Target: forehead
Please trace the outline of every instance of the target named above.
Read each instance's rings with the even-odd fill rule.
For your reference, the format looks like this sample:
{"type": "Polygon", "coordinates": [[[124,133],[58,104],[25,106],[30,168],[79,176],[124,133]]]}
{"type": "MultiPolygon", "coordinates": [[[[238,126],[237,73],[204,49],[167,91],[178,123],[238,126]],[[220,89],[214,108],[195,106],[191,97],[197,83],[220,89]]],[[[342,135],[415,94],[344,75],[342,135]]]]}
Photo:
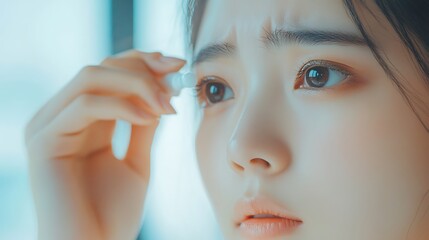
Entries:
{"type": "Polygon", "coordinates": [[[288,29],[310,29],[333,30],[341,30],[358,33],[357,29],[348,15],[342,0],[239,0],[217,0],[215,1],[208,1],[204,14],[198,36],[196,46],[196,52],[203,47],[211,43],[220,42],[231,42],[238,46],[247,44],[256,43],[267,30],[273,30],[277,28],[288,29]]]}

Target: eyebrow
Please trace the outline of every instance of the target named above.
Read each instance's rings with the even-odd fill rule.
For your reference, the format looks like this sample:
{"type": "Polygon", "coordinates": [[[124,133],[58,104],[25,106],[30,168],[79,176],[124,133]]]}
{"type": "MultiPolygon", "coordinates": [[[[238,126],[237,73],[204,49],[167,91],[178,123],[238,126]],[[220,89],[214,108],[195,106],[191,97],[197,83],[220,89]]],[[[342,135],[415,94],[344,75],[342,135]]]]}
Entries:
{"type": "MultiPolygon", "coordinates": [[[[287,44],[314,45],[345,45],[364,46],[368,46],[367,41],[362,37],[356,34],[337,31],[306,30],[298,31],[287,31],[283,29],[277,29],[271,32],[266,31],[264,36],[260,39],[266,48],[280,47],[287,44]]],[[[236,47],[229,43],[215,43],[201,49],[192,62],[192,66],[207,61],[224,56],[230,56],[234,54],[236,47]]]]}
{"type": "Polygon", "coordinates": [[[261,38],[263,43],[264,41],[265,46],[273,46],[278,47],[284,44],[293,43],[299,44],[316,45],[326,44],[331,45],[349,45],[366,46],[368,45],[364,38],[356,34],[336,31],[322,31],[318,30],[296,31],[286,31],[282,29],[278,29],[272,32],[267,32],[265,36],[261,38]]]}
{"type": "Polygon", "coordinates": [[[193,66],[202,62],[209,61],[209,60],[223,56],[230,56],[234,54],[235,52],[235,46],[229,43],[222,43],[218,44],[212,44],[206,47],[199,51],[199,52],[194,59],[192,63],[192,67],[193,66]]]}

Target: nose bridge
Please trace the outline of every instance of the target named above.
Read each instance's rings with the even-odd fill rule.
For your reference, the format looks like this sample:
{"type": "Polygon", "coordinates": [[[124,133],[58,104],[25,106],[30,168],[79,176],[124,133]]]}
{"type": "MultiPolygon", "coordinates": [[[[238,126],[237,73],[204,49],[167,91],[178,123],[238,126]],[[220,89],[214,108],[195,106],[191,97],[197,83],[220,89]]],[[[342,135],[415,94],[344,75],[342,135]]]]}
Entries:
{"type": "Polygon", "coordinates": [[[262,67],[260,68],[256,68],[246,71],[248,82],[247,86],[246,102],[237,124],[240,129],[245,129],[246,126],[253,130],[263,131],[265,130],[272,131],[276,131],[276,128],[282,128],[278,124],[287,108],[287,103],[284,102],[284,98],[283,87],[280,81],[277,81],[276,76],[266,68],[262,67]]]}
{"type": "Polygon", "coordinates": [[[279,129],[277,122],[279,110],[276,105],[270,99],[269,91],[260,89],[259,92],[249,93],[249,98],[246,105],[243,109],[234,129],[228,144],[228,161],[235,170],[241,173],[244,171],[267,175],[273,175],[285,170],[290,163],[291,154],[288,147],[285,142],[283,134],[279,129]]]}

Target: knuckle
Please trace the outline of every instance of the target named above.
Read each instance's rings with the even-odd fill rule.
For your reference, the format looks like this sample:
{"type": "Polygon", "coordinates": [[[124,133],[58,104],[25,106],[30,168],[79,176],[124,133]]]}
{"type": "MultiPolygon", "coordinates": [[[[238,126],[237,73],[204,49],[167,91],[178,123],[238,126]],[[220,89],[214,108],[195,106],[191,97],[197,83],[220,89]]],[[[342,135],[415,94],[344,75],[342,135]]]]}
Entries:
{"type": "Polygon", "coordinates": [[[162,53],[158,51],[154,52],[147,53],[150,55],[155,58],[158,58],[162,56],[162,53]]]}
{"type": "Polygon", "coordinates": [[[86,77],[90,77],[100,72],[101,68],[98,66],[89,65],[82,68],[82,69],[79,74],[81,76],[84,78],[86,77]]]}
{"type": "Polygon", "coordinates": [[[116,63],[117,59],[113,57],[108,57],[104,59],[101,63],[101,65],[108,65],[106,66],[114,65],[116,63]]]}
{"type": "Polygon", "coordinates": [[[127,50],[120,53],[114,56],[119,57],[129,57],[136,56],[140,55],[140,52],[138,50],[134,49],[129,49],[131,50],[127,50]]]}
{"type": "Polygon", "coordinates": [[[130,51],[129,49],[129,54],[134,55],[138,55],[142,53],[142,52],[135,49],[131,49],[130,51]]]}
{"type": "Polygon", "coordinates": [[[81,87],[78,88],[84,88],[91,87],[93,84],[93,80],[94,82],[97,78],[93,77],[98,74],[102,71],[101,67],[97,66],[95,66],[89,65],[91,66],[86,66],[79,72],[76,83],[81,87]]]}

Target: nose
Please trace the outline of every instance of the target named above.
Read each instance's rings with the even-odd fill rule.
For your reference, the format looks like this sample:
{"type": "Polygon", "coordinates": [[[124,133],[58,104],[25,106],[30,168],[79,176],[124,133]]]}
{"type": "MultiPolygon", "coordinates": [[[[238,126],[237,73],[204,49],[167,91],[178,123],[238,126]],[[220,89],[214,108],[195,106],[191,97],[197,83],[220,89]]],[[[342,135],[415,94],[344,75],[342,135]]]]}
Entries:
{"type": "Polygon", "coordinates": [[[291,153],[288,145],[285,141],[282,131],[277,130],[274,122],[267,120],[274,118],[274,116],[255,114],[251,117],[250,114],[243,114],[240,119],[236,124],[235,130],[228,144],[227,151],[227,160],[234,171],[240,174],[248,173],[266,176],[272,176],[277,175],[285,171],[291,163],[291,153]]]}

